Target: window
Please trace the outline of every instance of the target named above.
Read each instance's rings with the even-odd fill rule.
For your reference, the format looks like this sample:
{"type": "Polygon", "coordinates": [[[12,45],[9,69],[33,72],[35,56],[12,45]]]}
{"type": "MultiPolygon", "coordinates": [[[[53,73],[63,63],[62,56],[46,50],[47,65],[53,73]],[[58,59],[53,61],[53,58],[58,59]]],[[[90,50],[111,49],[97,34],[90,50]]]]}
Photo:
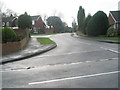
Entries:
{"type": "Polygon", "coordinates": [[[9,22],[8,23],[7,21],[6,26],[9,26],[9,22]]]}
{"type": "Polygon", "coordinates": [[[34,25],[34,20],[32,20],[32,25],[34,25]]]}
{"type": "Polygon", "coordinates": [[[3,22],[2,24],[3,28],[5,26],[5,22],[3,22]]]}

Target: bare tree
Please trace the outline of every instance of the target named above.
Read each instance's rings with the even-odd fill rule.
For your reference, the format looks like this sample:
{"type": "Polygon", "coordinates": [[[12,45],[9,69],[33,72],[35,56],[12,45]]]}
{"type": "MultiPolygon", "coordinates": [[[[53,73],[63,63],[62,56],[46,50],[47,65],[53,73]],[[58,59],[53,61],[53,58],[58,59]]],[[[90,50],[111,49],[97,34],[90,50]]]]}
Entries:
{"type": "Polygon", "coordinates": [[[5,11],[5,5],[1,0],[0,3],[0,11],[1,13],[4,9],[5,11]]]}
{"type": "Polygon", "coordinates": [[[2,13],[0,11],[0,27],[2,27],[2,13]]]}
{"type": "Polygon", "coordinates": [[[10,9],[7,9],[5,12],[5,13],[7,16],[11,16],[11,15],[15,17],[17,16],[17,13],[10,9]]]}
{"type": "Polygon", "coordinates": [[[120,10],[120,0],[118,3],[118,10],[120,10]]]}
{"type": "Polygon", "coordinates": [[[11,15],[16,17],[17,15],[17,13],[10,9],[6,8],[6,4],[5,6],[4,2],[0,1],[0,12],[2,13],[2,17],[4,17],[11,16],[11,15]]]}
{"type": "Polygon", "coordinates": [[[56,16],[57,10],[53,10],[53,16],[56,16]]]}
{"type": "Polygon", "coordinates": [[[59,12],[58,15],[59,17],[63,19],[64,17],[63,13],[59,12]]]}

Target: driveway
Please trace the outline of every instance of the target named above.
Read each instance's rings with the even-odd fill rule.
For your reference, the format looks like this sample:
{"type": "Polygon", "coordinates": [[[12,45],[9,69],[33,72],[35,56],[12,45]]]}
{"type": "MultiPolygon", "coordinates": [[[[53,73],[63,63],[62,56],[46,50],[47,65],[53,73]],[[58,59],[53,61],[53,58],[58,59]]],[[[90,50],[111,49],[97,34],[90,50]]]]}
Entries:
{"type": "MultiPolygon", "coordinates": [[[[118,70],[118,46],[117,44],[113,44],[91,40],[86,40],[79,38],[72,37],[70,33],[65,34],[49,35],[45,37],[49,37],[57,43],[57,48],[54,49],[46,53],[30,58],[20,61],[10,63],[3,65],[2,66],[3,70],[2,73],[2,78],[3,88],[118,88],[118,75],[119,71],[118,70]]],[[[38,37],[40,36],[35,36],[38,37]]]]}

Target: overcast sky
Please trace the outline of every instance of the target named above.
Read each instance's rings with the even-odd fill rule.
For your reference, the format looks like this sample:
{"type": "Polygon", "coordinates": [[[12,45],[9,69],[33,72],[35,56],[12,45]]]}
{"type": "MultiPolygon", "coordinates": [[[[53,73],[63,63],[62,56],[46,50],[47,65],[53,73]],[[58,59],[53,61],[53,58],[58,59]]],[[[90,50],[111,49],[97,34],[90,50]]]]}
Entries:
{"type": "Polygon", "coordinates": [[[4,3],[6,7],[7,8],[11,9],[19,14],[23,14],[26,11],[28,14],[33,15],[41,15],[43,17],[45,15],[49,16],[54,15],[54,14],[59,16],[61,17],[63,21],[67,22],[70,27],[71,25],[71,24],[73,20],[74,17],[76,20],[78,10],[80,5],[81,6],[85,9],[85,13],[87,17],[88,13],[90,13],[91,15],[95,14],[98,10],[100,10],[104,11],[108,16],[109,12],[109,11],[113,11],[118,10],[118,3],[120,0],[0,0],[0,1],[4,2],[4,3]]]}

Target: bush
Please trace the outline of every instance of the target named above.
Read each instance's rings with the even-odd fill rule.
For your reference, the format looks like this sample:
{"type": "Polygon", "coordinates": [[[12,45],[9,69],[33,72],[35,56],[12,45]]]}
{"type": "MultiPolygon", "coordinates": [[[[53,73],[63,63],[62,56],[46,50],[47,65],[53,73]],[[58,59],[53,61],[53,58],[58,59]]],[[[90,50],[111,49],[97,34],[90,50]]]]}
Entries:
{"type": "Polygon", "coordinates": [[[31,28],[32,28],[32,20],[31,16],[26,13],[24,14],[23,14],[18,17],[18,27],[22,29],[31,28]]]}
{"type": "Polygon", "coordinates": [[[11,42],[20,40],[19,39],[19,38],[17,34],[15,33],[13,29],[9,27],[6,27],[2,29],[2,43],[11,42]]]}
{"type": "Polygon", "coordinates": [[[108,18],[106,14],[102,11],[98,11],[98,12],[94,14],[92,18],[90,20],[87,27],[86,34],[89,36],[93,36],[106,35],[109,24],[108,22],[108,18]]]}
{"type": "Polygon", "coordinates": [[[110,26],[107,31],[107,36],[110,37],[116,37],[118,34],[116,28],[115,30],[113,26],[110,26]]]}
{"type": "Polygon", "coordinates": [[[86,34],[86,31],[88,23],[92,17],[90,14],[85,18],[85,19],[83,23],[83,28],[82,33],[85,34],[86,34]]]}

